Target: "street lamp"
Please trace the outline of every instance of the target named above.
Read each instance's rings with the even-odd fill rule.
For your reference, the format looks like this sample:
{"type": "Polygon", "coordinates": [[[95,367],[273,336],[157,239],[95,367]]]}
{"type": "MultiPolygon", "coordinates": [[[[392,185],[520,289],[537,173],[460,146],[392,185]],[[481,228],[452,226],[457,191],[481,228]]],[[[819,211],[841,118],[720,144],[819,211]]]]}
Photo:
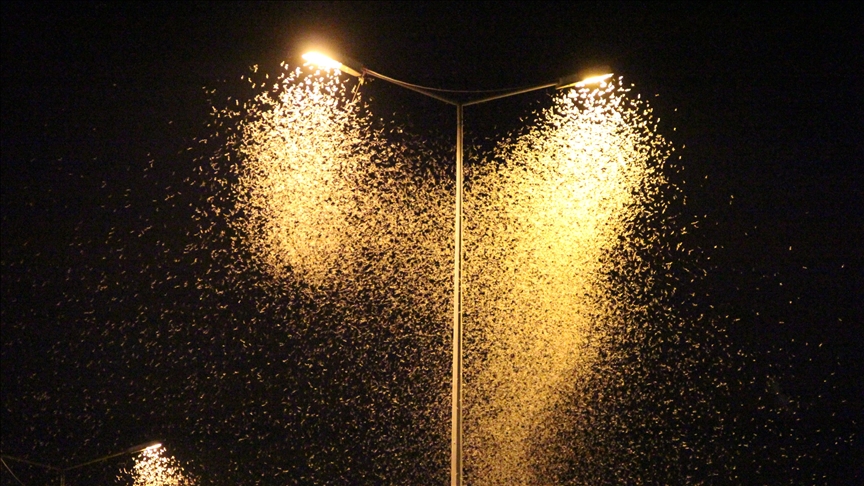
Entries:
{"type": "Polygon", "coordinates": [[[325,69],[336,69],[362,79],[367,75],[413,91],[456,107],[457,130],[456,137],[456,173],[455,222],[454,226],[455,244],[453,292],[453,331],[451,417],[451,486],[462,486],[462,480],[462,292],[461,285],[463,236],[462,232],[463,202],[463,107],[553,87],[561,89],[599,84],[612,76],[607,66],[590,73],[581,73],[561,78],[554,82],[510,90],[468,101],[461,101],[445,97],[439,94],[436,89],[409,83],[392,78],[368,69],[359,62],[345,58],[343,63],[319,52],[314,51],[303,54],[302,58],[309,63],[325,69]]]}
{"type": "Polygon", "coordinates": [[[157,441],[152,441],[127,448],[120,452],[108,455],[89,461],[64,468],[40,463],[12,456],[2,455],[3,460],[10,460],[32,465],[57,472],[60,476],[60,486],[65,486],[65,478],[67,472],[75,469],[101,462],[117,457],[128,454],[133,454],[147,450],[151,450],[161,447],[161,443],[157,441]]]}

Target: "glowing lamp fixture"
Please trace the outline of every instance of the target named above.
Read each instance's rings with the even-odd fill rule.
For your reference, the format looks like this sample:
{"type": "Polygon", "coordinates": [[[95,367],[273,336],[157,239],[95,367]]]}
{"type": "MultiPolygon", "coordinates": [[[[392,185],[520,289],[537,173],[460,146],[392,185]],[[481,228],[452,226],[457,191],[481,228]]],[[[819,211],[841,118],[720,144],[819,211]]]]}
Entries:
{"type": "Polygon", "coordinates": [[[613,76],[611,69],[607,66],[602,66],[587,72],[580,72],[580,73],[564,77],[559,79],[555,89],[563,89],[573,87],[582,87],[595,84],[601,84],[613,76]]]}
{"type": "Polygon", "coordinates": [[[326,55],[316,51],[311,51],[302,55],[302,57],[307,63],[326,69],[336,69],[356,77],[360,77],[363,70],[362,67],[358,69],[353,68],[326,55]]]}
{"type": "Polygon", "coordinates": [[[145,443],[141,444],[131,447],[127,449],[126,453],[133,453],[142,452],[150,450],[154,450],[159,448],[163,445],[157,441],[152,441],[145,443]]]}
{"type": "Polygon", "coordinates": [[[607,73],[601,75],[585,78],[575,86],[583,86],[593,84],[600,84],[614,75],[611,73],[607,73]]]}

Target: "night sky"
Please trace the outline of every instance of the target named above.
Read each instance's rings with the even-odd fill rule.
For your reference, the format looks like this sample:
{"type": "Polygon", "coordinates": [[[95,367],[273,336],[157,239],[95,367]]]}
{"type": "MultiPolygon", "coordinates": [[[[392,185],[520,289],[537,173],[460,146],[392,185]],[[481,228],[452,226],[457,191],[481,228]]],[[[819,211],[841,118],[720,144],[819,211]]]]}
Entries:
{"type": "MultiPolygon", "coordinates": [[[[73,465],[156,438],[204,484],[439,484],[447,480],[449,405],[441,423],[412,423],[410,414],[381,413],[371,386],[410,368],[414,353],[400,351],[398,335],[353,335],[337,326],[317,332],[291,324],[343,319],[341,307],[318,300],[300,284],[278,297],[254,276],[243,289],[198,236],[212,189],[206,167],[215,152],[211,111],[255,95],[241,76],[279,72],[282,61],[298,67],[303,49],[316,44],[363,61],[372,70],[412,83],[452,89],[481,90],[546,83],[594,64],[607,64],[651,104],[662,134],[675,147],[668,177],[687,201],[675,207],[689,231],[678,236],[698,270],[688,274],[681,312],[712,331],[691,330],[691,340],[704,346],[697,371],[723,377],[726,389],[703,393],[726,421],[716,440],[700,444],[702,453],[654,461],[645,428],[630,432],[634,445],[648,454],[610,485],[625,477],[636,484],[861,484],[864,480],[864,138],[864,11],[849,4],[793,4],[778,10],[746,3],[705,7],[674,3],[501,4],[497,3],[196,3],[125,6],[99,2],[70,6],[25,2],[2,6],[2,454],[54,465],[73,465]],[[445,443],[407,445],[406,430],[421,437],[445,436],[445,443]],[[716,451],[716,462],[705,463],[706,451],[716,451]],[[351,347],[371,354],[357,359],[351,347]]],[[[419,138],[432,135],[441,147],[453,143],[452,108],[374,81],[369,86],[377,116],[419,138]]],[[[495,134],[519,129],[520,117],[543,104],[543,95],[528,96],[466,111],[466,139],[480,151],[495,134]]],[[[449,392],[449,337],[444,326],[426,360],[448,381],[416,393],[424,397],[449,392]]],[[[666,398],[685,397],[674,377],[660,371],[683,351],[674,347],[638,375],[666,380],[666,398]]],[[[74,484],[96,484],[132,463],[125,460],[81,471],[74,484]]],[[[661,405],[635,399],[623,414],[665,416],[661,405]]],[[[699,436],[715,422],[689,415],[678,428],[699,436]]],[[[40,470],[9,462],[26,485],[46,480],[40,470]]],[[[357,315],[380,314],[371,292],[357,301],[357,315]]],[[[4,468],[1,484],[18,484],[4,468]]],[[[437,172],[452,179],[452,168],[438,167],[437,172]]]]}

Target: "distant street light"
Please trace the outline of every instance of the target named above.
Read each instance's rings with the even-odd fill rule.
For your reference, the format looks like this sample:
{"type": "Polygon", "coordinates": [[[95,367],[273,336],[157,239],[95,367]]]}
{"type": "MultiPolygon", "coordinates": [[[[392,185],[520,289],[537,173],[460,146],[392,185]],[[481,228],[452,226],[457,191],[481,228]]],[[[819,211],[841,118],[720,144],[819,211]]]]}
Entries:
{"type": "Polygon", "coordinates": [[[161,443],[157,441],[153,441],[130,447],[123,451],[98,458],[93,460],[67,467],[60,467],[48,465],[12,456],[2,455],[3,460],[9,460],[28,464],[57,472],[60,476],[60,486],[65,486],[65,478],[67,472],[75,469],[101,462],[117,457],[129,454],[133,454],[147,450],[155,449],[161,447],[161,443]]]}
{"type": "MultiPolygon", "coordinates": [[[[563,89],[601,83],[612,76],[607,66],[587,74],[582,73],[560,78],[555,82],[504,91],[482,98],[466,101],[453,100],[439,94],[440,90],[405,82],[380,74],[365,67],[359,62],[345,58],[343,63],[319,52],[308,52],[301,57],[309,63],[325,69],[336,69],[362,79],[367,75],[413,91],[456,107],[457,126],[456,147],[456,178],[454,279],[453,300],[454,304],[453,337],[453,351],[451,413],[451,486],[462,486],[462,291],[461,286],[463,237],[462,233],[463,175],[463,107],[473,105],[548,88],[563,89]]],[[[461,93],[451,90],[447,93],[461,93]]],[[[463,94],[472,93],[464,90],[463,94]]]]}

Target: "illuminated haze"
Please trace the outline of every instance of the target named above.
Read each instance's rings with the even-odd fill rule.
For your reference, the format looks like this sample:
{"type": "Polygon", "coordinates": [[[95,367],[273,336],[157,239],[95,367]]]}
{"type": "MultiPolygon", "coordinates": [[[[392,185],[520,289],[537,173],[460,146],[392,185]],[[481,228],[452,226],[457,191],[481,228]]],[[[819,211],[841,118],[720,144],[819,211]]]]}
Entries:
{"type": "Polygon", "coordinates": [[[530,128],[501,142],[472,178],[466,208],[467,231],[465,300],[467,336],[467,463],[473,484],[545,484],[562,479],[553,476],[554,444],[562,442],[561,430],[585,426],[563,418],[560,412],[567,399],[593,374],[601,333],[605,333],[618,307],[627,305],[604,284],[604,276],[634,262],[604,258],[614,247],[634,245],[630,238],[641,228],[635,228],[666,186],[662,168],[672,149],[655,128],[656,122],[646,104],[633,97],[615,81],[596,88],[563,91],[555,96],[551,107],[534,115],[530,128]]]}
{"type": "Polygon", "coordinates": [[[164,447],[149,448],[141,452],[135,459],[135,464],[131,470],[123,470],[117,479],[122,483],[134,486],[192,486],[196,483],[173,456],[167,456],[164,447]]]}
{"type": "Polygon", "coordinates": [[[313,452],[311,480],[349,469],[351,460],[376,463],[373,476],[409,482],[425,481],[446,471],[448,435],[449,371],[450,294],[452,287],[452,185],[442,164],[428,164],[438,156],[421,142],[409,147],[394,140],[394,134],[381,128],[359,97],[352,94],[335,73],[295,70],[287,68],[276,82],[249,83],[260,92],[241,108],[216,112],[215,126],[227,133],[224,151],[212,160],[224,189],[213,200],[213,206],[203,218],[205,239],[213,239],[221,218],[232,252],[214,251],[213,258],[226,263],[238,288],[247,288],[252,280],[269,294],[259,305],[268,320],[281,321],[289,334],[304,334],[314,361],[290,363],[297,367],[323,368],[331,387],[309,391],[331,409],[335,400],[346,415],[322,426],[345,444],[329,450],[313,452]],[[346,452],[345,447],[356,449],[356,455],[346,452]]]}
{"type": "MultiPolygon", "coordinates": [[[[722,325],[681,315],[676,288],[694,281],[696,264],[680,241],[687,228],[674,218],[681,194],[667,179],[672,146],[660,135],[652,109],[617,78],[596,87],[555,92],[546,107],[529,116],[524,130],[500,137],[492,150],[469,162],[465,206],[465,472],[469,484],[515,484],[652,482],[691,476],[677,459],[684,453],[696,464],[712,463],[711,438],[689,438],[710,429],[716,439],[726,432],[713,420],[720,415],[697,382],[721,389],[724,384],[707,348],[721,346],[722,325]],[[687,410],[676,407],[675,395],[690,399],[687,410]],[[700,426],[688,431],[681,417],[700,426]]],[[[373,477],[390,482],[447,481],[453,225],[452,152],[422,138],[401,137],[401,127],[386,129],[359,92],[346,87],[335,72],[288,70],[277,81],[249,81],[257,95],[242,106],[216,112],[216,126],[226,133],[224,148],[213,161],[222,189],[205,219],[211,239],[221,221],[232,251],[216,250],[212,258],[225,262],[239,288],[254,282],[270,296],[256,303],[269,321],[286,315],[283,326],[288,335],[302,335],[319,363],[297,362],[294,366],[321,366],[331,377],[331,389],[311,391],[326,404],[337,400],[343,413],[329,418],[326,428],[367,446],[359,449],[346,444],[313,453],[312,479],[344,474],[356,461],[373,461],[373,477]]]]}

